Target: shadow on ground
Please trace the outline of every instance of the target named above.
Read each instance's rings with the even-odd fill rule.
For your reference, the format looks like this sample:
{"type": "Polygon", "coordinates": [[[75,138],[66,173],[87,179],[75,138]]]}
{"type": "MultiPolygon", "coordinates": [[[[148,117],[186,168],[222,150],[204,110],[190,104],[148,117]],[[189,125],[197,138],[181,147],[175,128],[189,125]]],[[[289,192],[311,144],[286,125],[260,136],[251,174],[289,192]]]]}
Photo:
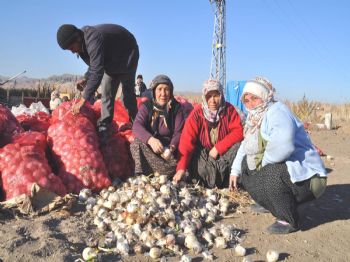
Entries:
{"type": "Polygon", "coordinates": [[[299,208],[300,219],[301,223],[301,230],[305,231],[323,224],[338,220],[350,220],[350,184],[339,184],[337,185],[331,185],[327,186],[325,193],[317,200],[306,203],[299,208]]]}

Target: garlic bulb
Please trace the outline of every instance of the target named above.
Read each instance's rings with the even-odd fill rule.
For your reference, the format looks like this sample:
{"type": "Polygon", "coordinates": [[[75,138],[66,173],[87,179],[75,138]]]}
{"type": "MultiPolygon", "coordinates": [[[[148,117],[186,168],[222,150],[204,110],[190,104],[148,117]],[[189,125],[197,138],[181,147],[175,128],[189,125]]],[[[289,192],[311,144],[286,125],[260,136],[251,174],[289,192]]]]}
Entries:
{"type": "Polygon", "coordinates": [[[206,230],[204,230],[202,234],[202,238],[206,240],[208,242],[208,246],[212,246],[213,244],[213,240],[212,240],[213,238],[211,234],[206,230]]]}
{"type": "Polygon", "coordinates": [[[159,184],[163,185],[164,184],[168,181],[168,177],[166,175],[163,175],[159,176],[159,182],[158,180],[159,184]]]}
{"type": "Polygon", "coordinates": [[[268,251],[266,255],[267,261],[270,262],[274,262],[278,261],[279,256],[279,252],[278,252],[274,250],[268,250],[268,251]]]}
{"type": "Polygon", "coordinates": [[[122,238],[119,238],[117,241],[116,249],[120,254],[124,255],[128,255],[129,253],[130,248],[126,239],[122,238]]]}
{"type": "Polygon", "coordinates": [[[90,189],[86,188],[85,188],[81,190],[79,194],[79,197],[78,197],[80,201],[85,202],[90,196],[91,198],[92,193],[90,189]]]}
{"type": "Polygon", "coordinates": [[[246,249],[240,245],[238,245],[240,244],[236,245],[235,250],[235,254],[238,256],[245,256],[246,253],[246,249]]]}
{"type": "Polygon", "coordinates": [[[169,195],[171,193],[171,189],[170,188],[167,184],[163,184],[160,188],[160,190],[161,194],[165,195],[169,195]]]}
{"type": "Polygon", "coordinates": [[[106,209],[104,208],[100,208],[97,213],[97,216],[101,218],[104,218],[108,216],[108,213],[106,209]]]}
{"type": "Polygon", "coordinates": [[[182,255],[181,258],[180,262],[192,262],[192,258],[188,255],[182,255]]]}
{"type": "Polygon", "coordinates": [[[168,149],[167,147],[161,155],[162,158],[167,161],[171,158],[171,152],[169,148],[168,149]]]}
{"type": "Polygon", "coordinates": [[[85,261],[88,261],[93,259],[97,257],[98,250],[97,252],[97,250],[93,248],[88,247],[83,250],[82,256],[85,261]]]}
{"type": "Polygon", "coordinates": [[[107,200],[107,202],[106,200],[103,204],[103,206],[109,210],[110,210],[114,209],[115,205],[116,204],[112,201],[107,200]]]}
{"type": "Polygon", "coordinates": [[[217,248],[225,249],[227,246],[226,240],[222,237],[217,237],[215,240],[215,244],[217,248]]]}
{"type": "Polygon", "coordinates": [[[204,258],[204,259],[212,261],[214,260],[214,257],[212,253],[207,250],[205,251],[203,251],[202,254],[204,258]]]}
{"type": "Polygon", "coordinates": [[[161,256],[161,251],[160,249],[156,247],[152,247],[149,252],[150,257],[154,259],[160,258],[161,256]]]}
{"type": "Polygon", "coordinates": [[[129,203],[126,208],[127,212],[130,213],[135,213],[138,209],[138,208],[137,204],[133,203],[129,203]]]}
{"type": "Polygon", "coordinates": [[[197,219],[201,217],[201,214],[199,210],[197,209],[193,209],[191,212],[193,218],[197,219]]]}

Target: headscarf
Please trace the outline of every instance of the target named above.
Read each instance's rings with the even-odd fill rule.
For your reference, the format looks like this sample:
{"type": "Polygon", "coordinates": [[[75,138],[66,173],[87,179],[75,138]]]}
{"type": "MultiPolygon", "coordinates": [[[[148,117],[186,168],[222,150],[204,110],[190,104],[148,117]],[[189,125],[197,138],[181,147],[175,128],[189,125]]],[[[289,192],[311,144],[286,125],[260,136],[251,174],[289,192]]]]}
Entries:
{"type": "Polygon", "coordinates": [[[243,103],[244,96],[249,93],[258,97],[262,99],[262,102],[263,103],[252,109],[247,109],[248,113],[244,129],[244,137],[245,137],[243,146],[247,156],[247,164],[249,169],[252,170],[258,169],[261,167],[261,163],[265,148],[259,146],[259,132],[262,120],[270,105],[274,100],[274,93],[275,91],[270,82],[266,78],[262,77],[255,77],[254,79],[247,81],[242,94],[241,99],[243,103]]]}
{"type": "Polygon", "coordinates": [[[268,109],[270,103],[274,102],[274,96],[275,90],[272,85],[270,81],[263,77],[260,76],[248,81],[244,87],[243,92],[241,98],[242,103],[247,92],[248,93],[252,94],[262,99],[263,103],[252,109],[247,109],[248,113],[244,130],[244,135],[248,132],[253,133],[260,129],[260,127],[263,117],[268,109]]]}
{"type": "Polygon", "coordinates": [[[56,90],[54,90],[51,94],[51,100],[56,100],[54,99],[59,98],[59,92],[56,90]]]}
{"type": "Polygon", "coordinates": [[[218,80],[213,79],[209,79],[204,82],[202,92],[202,106],[204,117],[208,120],[210,124],[215,124],[219,121],[220,115],[220,114],[225,107],[225,100],[223,92],[223,88],[221,84],[218,80]],[[209,109],[208,104],[206,99],[206,95],[211,91],[217,91],[219,92],[221,97],[221,101],[218,110],[213,111],[209,109]]]}
{"type": "Polygon", "coordinates": [[[173,88],[174,90],[173,84],[169,77],[165,75],[158,75],[151,81],[150,88],[152,89],[153,93],[153,101],[152,99],[153,107],[153,111],[151,119],[151,126],[154,131],[158,130],[159,122],[161,117],[163,118],[165,126],[168,127],[169,117],[169,111],[170,111],[173,98],[173,88]],[[157,103],[155,93],[156,87],[160,84],[165,84],[169,86],[170,90],[170,98],[169,102],[165,105],[162,106],[157,103]]]}

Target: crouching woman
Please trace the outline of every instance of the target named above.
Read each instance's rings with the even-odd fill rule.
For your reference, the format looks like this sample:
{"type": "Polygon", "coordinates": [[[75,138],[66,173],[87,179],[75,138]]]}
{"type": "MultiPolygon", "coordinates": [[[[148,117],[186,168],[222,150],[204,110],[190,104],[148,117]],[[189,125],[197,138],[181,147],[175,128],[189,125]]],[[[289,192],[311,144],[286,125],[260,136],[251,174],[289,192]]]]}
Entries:
{"type": "Polygon", "coordinates": [[[219,188],[228,187],[231,165],[239,147],[240,142],[243,138],[243,129],[240,118],[233,105],[224,101],[223,89],[219,81],[215,80],[209,80],[204,83],[202,97],[202,105],[194,109],[190,114],[186,122],[181,136],[179,148],[179,161],[177,165],[177,172],[173,179],[175,181],[179,181],[184,178],[186,169],[188,169],[189,176],[187,180],[193,182],[200,182],[201,185],[211,188],[217,187],[219,188]]]}
{"type": "Polygon", "coordinates": [[[274,101],[274,88],[268,80],[262,77],[258,77],[246,83],[241,98],[248,111],[244,132],[244,140],[241,145],[232,166],[230,181],[230,188],[237,188],[237,177],[240,176],[240,182],[257,204],[253,206],[256,211],[269,211],[277,218],[276,222],[267,228],[268,233],[275,234],[284,234],[299,230],[299,219],[296,207],[301,203],[317,198],[325,191],[327,173],[320,157],[305,130],[303,125],[283,103],[274,101]]]}
{"type": "Polygon", "coordinates": [[[181,105],[177,101],[173,96],[173,84],[169,77],[164,75],[158,75],[152,81],[150,87],[153,93],[153,99],[144,102],[141,106],[134,121],[132,130],[135,137],[134,141],[130,147],[132,156],[135,162],[135,175],[142,174],[147,175],[157,172],[162,175],[166,175],[171,177],[175,174],[177,161],[176,156],[178,146],[181,133],[184,123],[184,119],[181,105]]]}

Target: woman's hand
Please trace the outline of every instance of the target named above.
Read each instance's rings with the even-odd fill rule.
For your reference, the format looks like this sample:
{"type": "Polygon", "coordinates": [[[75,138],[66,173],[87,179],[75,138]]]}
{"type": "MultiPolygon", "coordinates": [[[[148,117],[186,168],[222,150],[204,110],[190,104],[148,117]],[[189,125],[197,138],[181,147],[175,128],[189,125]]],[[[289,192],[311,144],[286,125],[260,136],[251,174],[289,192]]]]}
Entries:
{"type": "Polygon", "coordinates": [[[173,180],[174,182],[178,182],[182,179],[185,174],[185,170],[178,170],[176,174],[174,175],[173,180]]]}
{"type": "Polygon", "coordinates": [[[219,154],[216,148],[215,149],[215,145],[210,151],[209,154],[212,158],[217,159],[217,158],[219,154]]]}
{"type": "Polygon", "coordinates": [[[229,190],[237,190],[237,176],[231,175],[230,174],[229,186],[229,190]]]}
{"type": "Polygon", "coordinates": [[[154,153],[159,154],[163,153],[164,149],[164,148],[161,142],[157,139],[153,137],[150,137],[148,141],[148,143],[151,147],[154,153]]]}

